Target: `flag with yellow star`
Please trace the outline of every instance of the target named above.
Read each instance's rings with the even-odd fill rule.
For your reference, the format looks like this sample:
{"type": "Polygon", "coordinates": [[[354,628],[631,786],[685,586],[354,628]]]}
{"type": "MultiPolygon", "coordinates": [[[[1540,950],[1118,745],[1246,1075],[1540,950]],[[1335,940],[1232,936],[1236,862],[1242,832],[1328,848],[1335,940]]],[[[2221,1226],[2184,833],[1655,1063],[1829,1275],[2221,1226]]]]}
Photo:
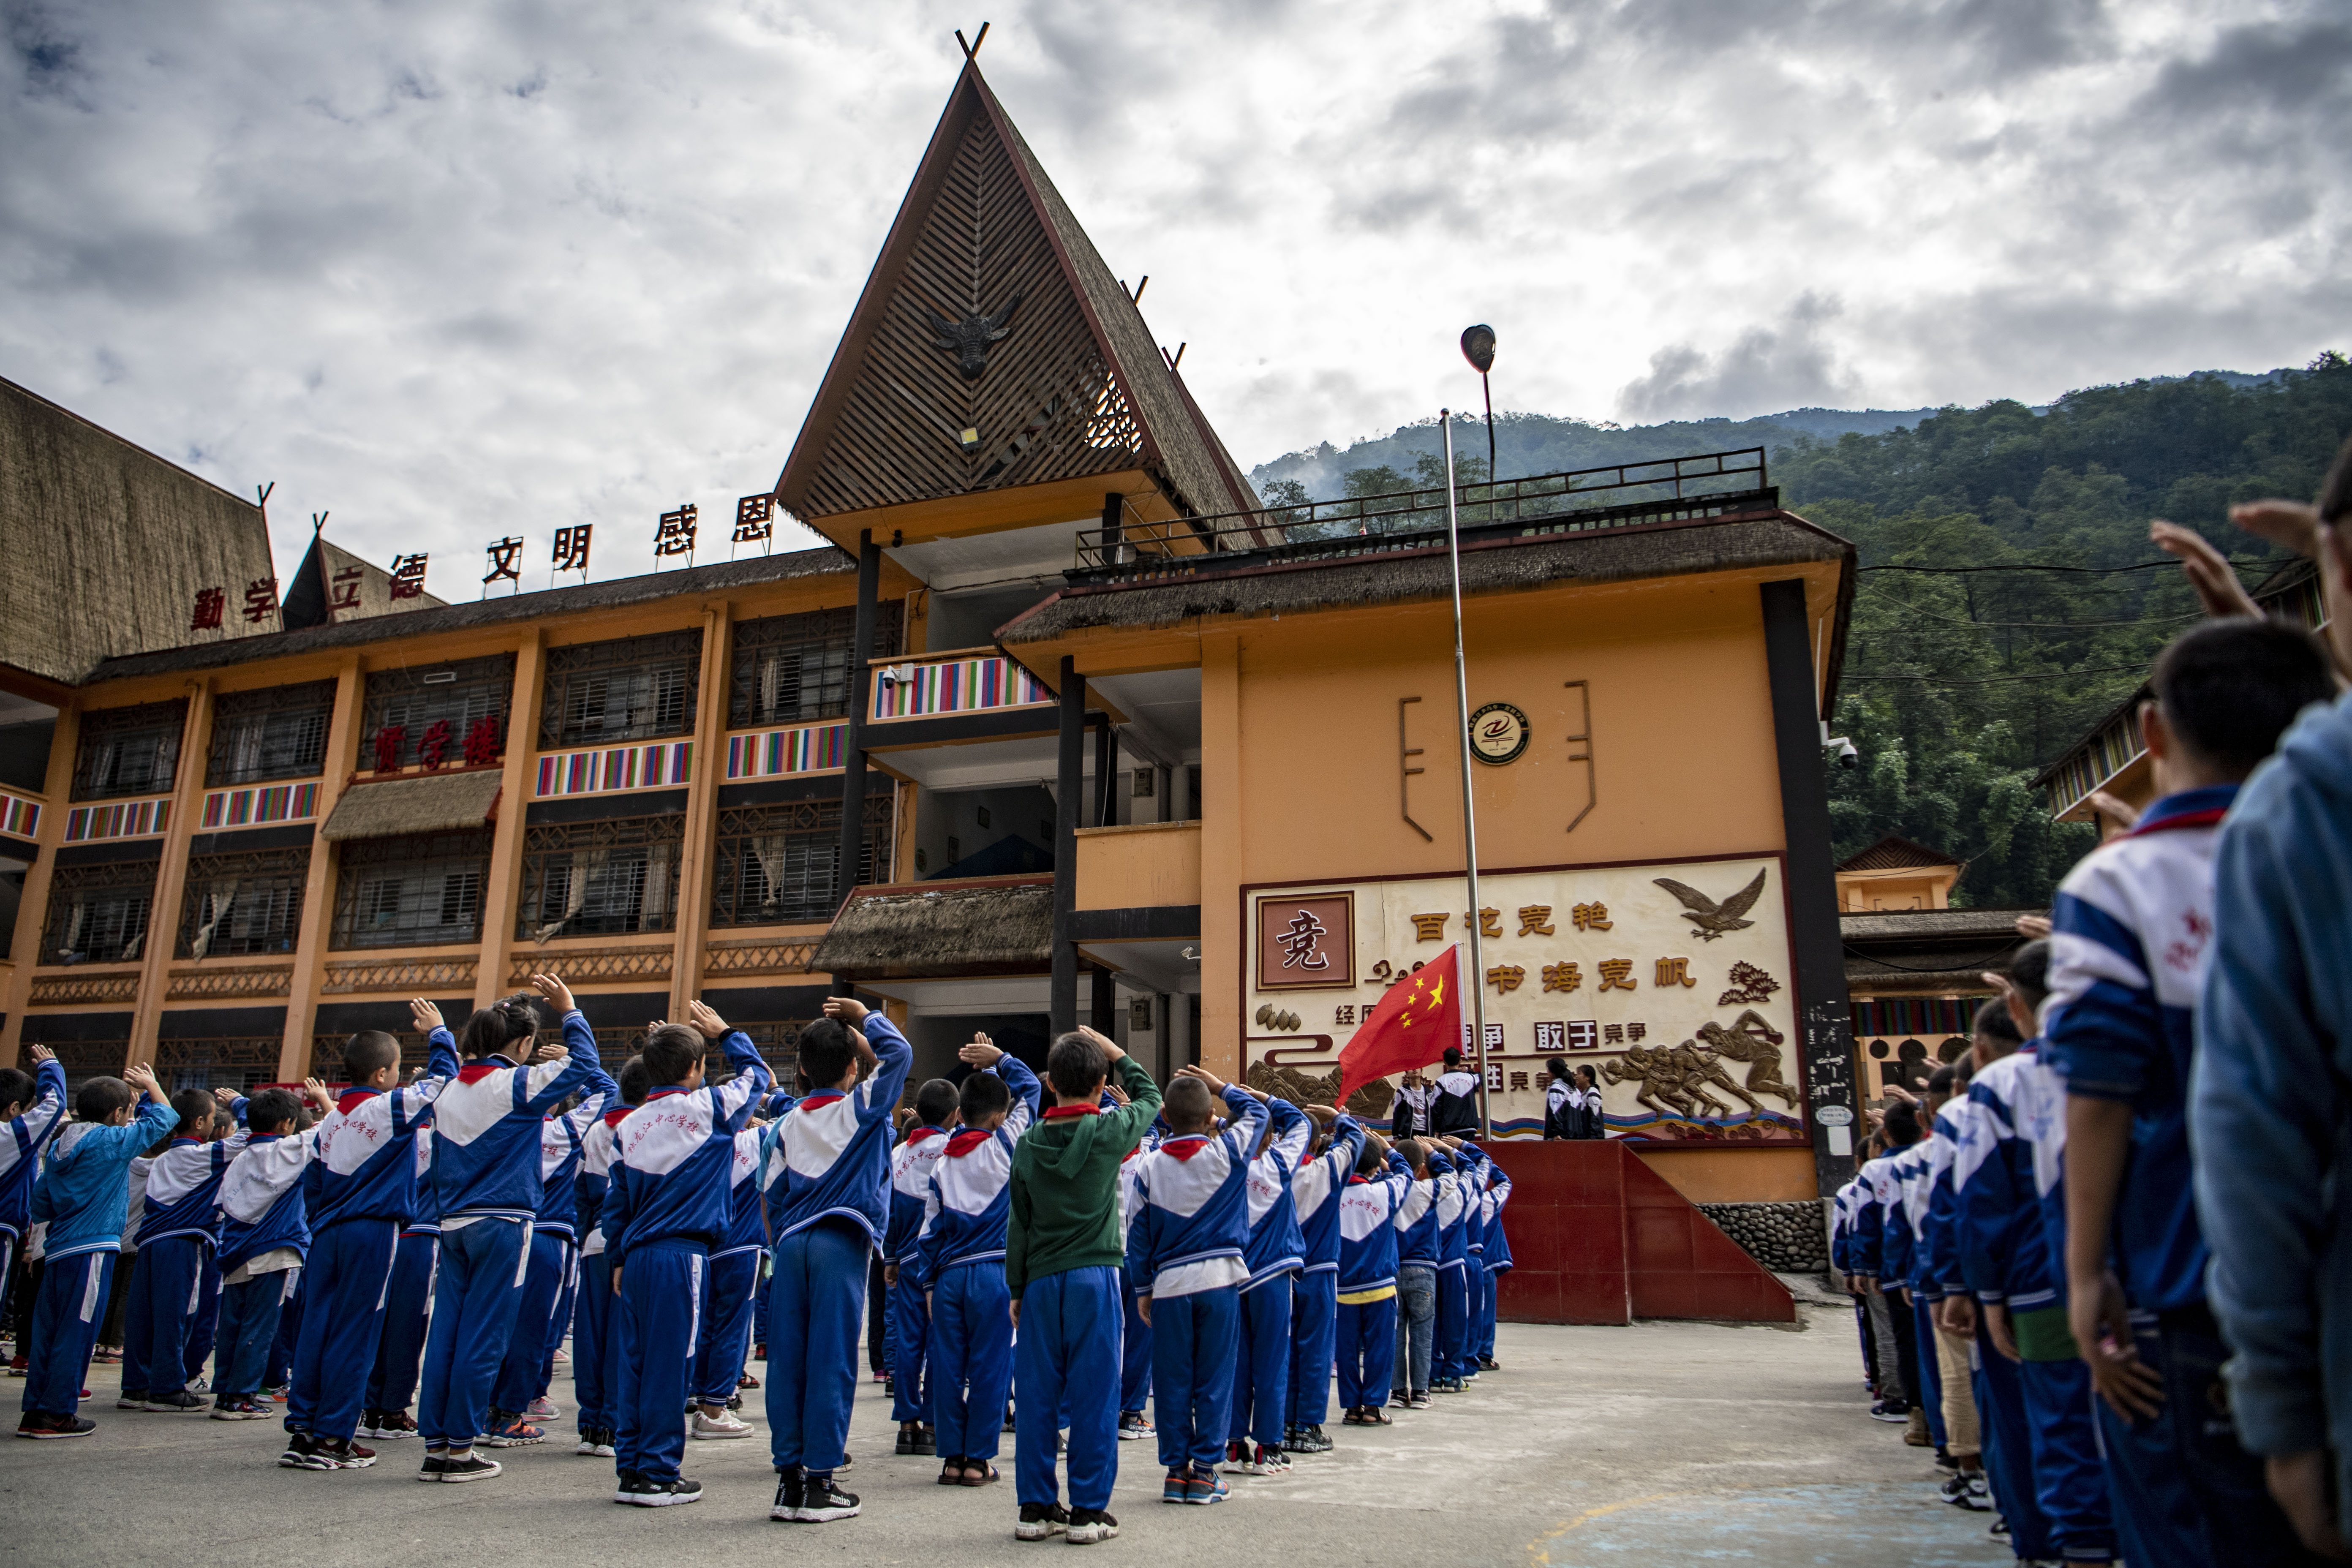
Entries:
{"type": "Polygon", "coordinates": [[[1437,1063],[1447,1047],[1462,1043],[1462,1006],[1457,985],[1458,943],[1391,984],[1340,1052],[1341,1086],[1334,1103],[1344,1106],[1355,1089],[1378,1079],[1437,1063]]]}

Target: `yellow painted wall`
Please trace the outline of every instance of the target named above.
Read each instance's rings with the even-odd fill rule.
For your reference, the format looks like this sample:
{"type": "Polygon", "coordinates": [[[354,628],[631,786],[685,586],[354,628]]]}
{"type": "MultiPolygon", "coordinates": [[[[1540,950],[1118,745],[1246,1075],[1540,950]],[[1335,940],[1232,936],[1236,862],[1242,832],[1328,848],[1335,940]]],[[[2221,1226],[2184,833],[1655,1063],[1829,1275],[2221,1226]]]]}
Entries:
{"type": "Polygon", "coordinates": [[[1082,910],[1196,905],[1202,903],[1201,827],[1197,821],[1078,829],[1076,837],[1077,871],[1076,907],[1082,910]]]}

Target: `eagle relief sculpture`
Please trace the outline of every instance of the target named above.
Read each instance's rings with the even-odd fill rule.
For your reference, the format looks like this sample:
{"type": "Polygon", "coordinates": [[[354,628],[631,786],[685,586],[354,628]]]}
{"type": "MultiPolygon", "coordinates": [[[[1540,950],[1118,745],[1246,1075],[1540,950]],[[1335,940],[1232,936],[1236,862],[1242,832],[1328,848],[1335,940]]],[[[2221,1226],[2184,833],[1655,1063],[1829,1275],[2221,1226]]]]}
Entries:
{"type": "Polygon", "coordinates": [[[926,304],[923,310],[933,335],[934,346],[954,355],[961,374],[967,381],[976,381],[984,373],[990,349],[1009,335],[1009,322],[1024,297],[1017,291],[1001,310],[992,315],[975,311],[961,320],[952,320],[926,304]]]}
{"type": "Polygon", "coordinates": [[[1768,870],[1759,868],[1751,883],[1719,902],[1683,882],[1666,878],[1653,879],[1655,884],[1667,889],[1685,907],[1684,918],[1694,922],[1702,940],[1713,942],[1727,932],[1750,927],[1755,922],[1741,918],[1756,904],[1765,887],[1768,870]]]}

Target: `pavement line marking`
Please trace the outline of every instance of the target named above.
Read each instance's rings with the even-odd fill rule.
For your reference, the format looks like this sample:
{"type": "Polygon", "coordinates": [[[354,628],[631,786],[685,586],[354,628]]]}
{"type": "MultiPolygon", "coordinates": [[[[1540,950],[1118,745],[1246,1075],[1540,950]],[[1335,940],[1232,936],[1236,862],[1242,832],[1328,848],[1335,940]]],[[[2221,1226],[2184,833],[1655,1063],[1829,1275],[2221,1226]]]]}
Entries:
{"type": "Polygon", "coordinates": [[[1528,1545],[1531,1564],[1549,1565],[1551,1560],[1548,1548],[1549,1542],[1591,1521],[1623,1510],[1663,1500],[1703,1494],[1694,1491],[1649,1494],[1593,1507],[1540,1536],[1528,1545]]]}

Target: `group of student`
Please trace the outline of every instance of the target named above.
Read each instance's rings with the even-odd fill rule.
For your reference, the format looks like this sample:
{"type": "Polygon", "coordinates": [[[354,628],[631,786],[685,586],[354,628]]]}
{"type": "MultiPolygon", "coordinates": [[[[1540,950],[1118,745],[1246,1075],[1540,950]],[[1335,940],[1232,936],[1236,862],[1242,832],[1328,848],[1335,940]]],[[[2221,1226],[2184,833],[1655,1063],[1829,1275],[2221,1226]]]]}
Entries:
{"type": "MultiPolygon", "coordinates": [[[[2233,1226],[2199,1199],[2208,1163],[2235,1152],[2202,1117],[2206,1102],[2249,1087],[2209,1055],[2216,1045],[2205,1016],[2232,911],[2217,896],[2217,867],[2246,781],[2303,710],[2336,696],[2326,648],[2298,626],[2234,615],[2190,628],[2161,654],[2142,721],[2158,798],[2065,877],[2047,919],[2020,924],[2049,934],[2021,947],[1976,1016],[1969,1052],[1935,1070],[1921,1099],[1891,1092],[1859,1172],[1832,1203],[1832,1263],[1856,1299],[1874,1417],[1906,1426],[1909,1442],[1937,1447],[1947,1502],[2000,1515],[1994,1529],[2023,1561],[2128,1562],[2134,1568],[2316,1562],[2274,1491],[2277,1447],[2247,1427],[2247,1367],[2227,1365],[2242,1321],[2218,1319],[2209,1291],[2228,1276],[2208,1268],[2233,1226]]],[[[2327,1092],[2315,1084],[2272,1081],[2261,1093],[2282,1098],[2327,1092]]],[[[2303,1303],[2273,1299],[2262,1310],[2302,1312],[2303,1303]]]]}
{"type": "Polygon", "coordinates": [[[697,1002],[685,1023],[657,1022],[615,1076],[561,979],[543,975],[451,1033],[429,1002],[409,1005],[429,1057],[404,1082],[395,1037],[369,1030],[344,1047],[345,1089],[166,1094],[143,1067],[68,1091],[60,1065],[35,1047],[36,1073],[0,1072],[0,1298],[28,1233],[41,1243],[19,1436],[47,1440],[89,1434],[82,1385],[118,1260],[133,1258],[120,1408],[255,1420],[282,1413],[289,1468],[365,1469],[378,1455],[360,1439],[422,1438],[421,1481],[469,1482],[501,1473],[488,1451],[544,1442],[548,1383],[569,1329],[582,1452],[614,1459],[616,1502],[668,1507],[700,1496],[680,1468],[687,1441],[751,1436],[734,1410],[760,1341],[778,1520],[824,1523],[860,1510],[841,1485],[870,1254],[883,1258],[899,1453],[941,1457],[940,1485],[989,1486],[1010,1413],[1021,1539],[1107,1540],[1119,1440],[1158,1437],[1168,1502],[1221,1501],[1229,1474],[1282,1475],[1293,1454],[1324,1452],[1334,1369],[1347,1425],[1381,1426],[1491,1369],[1508,1177],[1471,1141],[1433,1132],[1391,1142],[1330,1106],[1300,1106],[1185,1067],[1163,1091],[1114,1041],[1085,1028],[1055,1040],[1043,1079],[981,1035],[959,1052],[966,1072],[905,1092],[913,1051],[887,1017],[839,997],[798,1038],[798,1083],[782,1090],[751,1039],[697,1002]],[[542,1043],[541,1001],[557,1016],[560,1042],[542,1043]]]}

